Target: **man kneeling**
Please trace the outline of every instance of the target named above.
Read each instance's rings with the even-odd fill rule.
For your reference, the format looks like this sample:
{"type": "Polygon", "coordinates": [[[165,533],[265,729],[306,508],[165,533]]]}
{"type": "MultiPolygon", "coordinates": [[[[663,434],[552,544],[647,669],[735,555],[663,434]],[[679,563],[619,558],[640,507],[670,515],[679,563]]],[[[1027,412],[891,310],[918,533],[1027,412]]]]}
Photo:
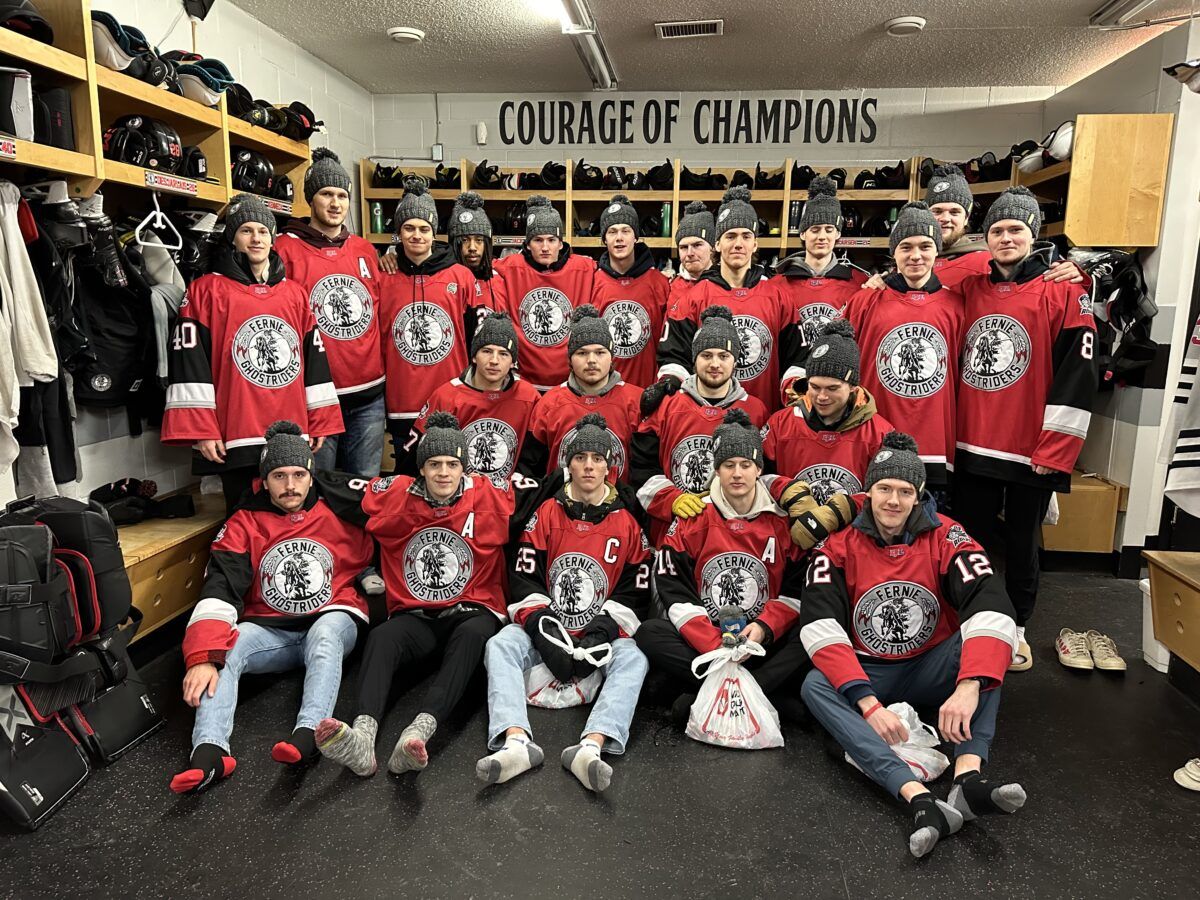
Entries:
{"type": "Polygon", "coordinates": [[[314,728],[333,711],[341,682],[342,662],[356,644],[358,627],[368,623],[367,604],[354,582],[372,560],[374,544],[362,529],[337,518],[313,480],[313,454],[295,422],[277,422],[268,429],[259,467],[264,486],[234,511],[214,541],[203,590],[189,622],[182,646],[187,669],[183,682],[184,700],[197,709],[190,766],[172,778],[171,789],[178,793],[197,792],[232,774],[236,766],[229,743],[242,673],[281,672],[303,666],[306,670],[301,708],[291,737],[274,745],[271,757],[283,764],[303,764],[315,758],[314,728]]]}
{"type": "Polygon", "coordinates": [[[869,501],[850,527],[833,534],[812,554],[801,614],[801,639],[815,666],[803,682],[802,697],[809,710],[871,779],[907,804],[916,822],[908,846],[915,857],[929,853],[940,838],[959,831],[964,821],[985,813],[1014,812],[1025,803],[1026,794],[1019,784],[992,784],[980,774],[995,732],[1001,685],[1017,643],[1013,608],[984,551],[958,523],[939,513],[925,489],[926,472],[912,437],[893,431],[886,436],[865,474],[869,501]],[[954,745],[954,783],[947,802],[936,799],[891,747],[907,739],[906,728],[885,705],[903,701],[927,707],[940,705],[938,724],[942,736],[954,745]]]}

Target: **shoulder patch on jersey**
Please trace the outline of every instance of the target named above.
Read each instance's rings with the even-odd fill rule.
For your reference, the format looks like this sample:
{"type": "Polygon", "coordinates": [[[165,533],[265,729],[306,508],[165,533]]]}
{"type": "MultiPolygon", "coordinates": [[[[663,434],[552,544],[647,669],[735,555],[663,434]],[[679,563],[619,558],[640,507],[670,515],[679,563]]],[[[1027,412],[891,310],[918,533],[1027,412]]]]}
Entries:
{"type": "Polygon", "coordinates": [[[946,536],[946,540],[956,548],[972,540],[962,525],[955,523],[948,530],[946,536]]]}
{"type": "Polygon", "coordinates": [[[396,477],[393,475],[376,479],[371,482],[371,491],[374,493],[381,493],[389,489],[396,477]]]}
{"type": "Polygon", "coordinates": [[[680,521],[677,517],[672,522],[667,531],[667,536],[673,536],[676,532],[678,528],[680,521]]]}
{"type": "Polygon", "coordinates": [[[214,538],[213,543],[216,543],[221,541],[225,535],[227,528],[227,523],[222,525],[214,538]]]}
{"type": "Polygon", "coordinates": [[[538,520],[538,516],[537,512],[534,512],[527,522],[524,528],[524,532],[532,532],[535,530],[538,520]]]}

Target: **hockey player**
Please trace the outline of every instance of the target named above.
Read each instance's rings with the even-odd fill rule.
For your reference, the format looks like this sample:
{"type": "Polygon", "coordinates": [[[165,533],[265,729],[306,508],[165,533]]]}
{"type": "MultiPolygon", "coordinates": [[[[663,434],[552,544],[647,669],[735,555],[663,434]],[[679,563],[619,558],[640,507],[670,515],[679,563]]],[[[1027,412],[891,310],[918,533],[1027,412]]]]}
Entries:
{"type": "Polygon", "coordinates": [[[604,681],[579,741],[561,753],[561,763],[589,790],[602,793],[610,784],[612,769],[600,754],[623,755],[641,686],[648,667],[644,656],[632,639],[649,604],[648,543],[637,518],[631,490],[610,484],[607,469],[613,453],[604,418],[594,413],[579,418],[566,450],[569,478],[554,496],[542,503],[525,527],[510,576],[512,622],[488,643],[485,655],[489,686],[488,746],[492,753],[477,762],[476,775],[487,783],[503,782],[543,762],[543,750],[533,742],[527,711],[524,672],[543,662],[558,681],[587,677],[599,669],[604,681]]]}
{"type": "MultiPolygon", "coordinates": [[[[962,342],[964,307],[960,292],[942,285],[934,268],[943,236],[937,221],[924,203],[914,202],[903,207],[888,239],[896,271],[886,276],[885,287],[877,291],[863,290],[851,298],[843,314],[851,324],[861,346],[877,348],[862,361],[861,382],[874,398],[880,416],[916,438],[932,491],[946,491],[954,456],[956,419],[957,369],[962,342]]],[[[947,505],[939,496],[939,506],[947,505]]]]}
{"type": "Polygon", "coordinates": [[[285,278],[283,261],[274,250],[275,216],[261,199],[245,194],[235,197],[225,215],[225,233],[228,243],[213,262],[214,271],[193,281],[175,329],[169,363],[169,380],[161,436],[164,444],[194,446],[193,473],[220,475],[229,514],[255,478],[267,426],[282,416],[298,423],[317,451],[327,435],[340,434],[344,427],[321,336],[304,292],[297,282],[285,278]]]}
{"type": "Polygon", "coordinates": [[[845,320],[835,319],[824,327],[807,360],[807,392],[796,403],[772,415],[764,431],[764,450],[768,470],[808,483],[818,503],[825,503],[834,492],[859,493],[868,463],[891,426],[876,410],[874,397],[860,385],[860,356],[852,328],[845,320]]]}
{"type": "Polygon", "coordinates": [[[672,312],[659,345],[659,378],[670,376],[681,382],[688,374],[692,339],[699,324],[699,314],[710,305],[723,305],[731,309],[741,340],[742,350],[735,373],[747,393],[759,399],[770,412],[780,407],[780,353],[792,357],[795,350],[781,351],[780,336],[792,319],[790,306],[783,297],[775,280],[768,280],[765,268],[752,262],[757,246],[758,215],[750,203],[750,190],[742,186],[727,190],[716,218],[720,264],[703,275],[701,282],[691,294],[689,306],[672,312]]]}
{"type": "Polygon", "coordinates": [[[765,694],[777,691],[808,662],[802,646],[790,637],[799,615],[802,580],[801,553],[790,537],[787,517],[772,499],[761,477],[764,457],[761,437],[744,410],[729,410],[713,435],[714,476],[701,515],[674,521],[656,557],[655,586],[670,619],[653,619],[642,624],[635,638],[654,668],[666,673],[683,693],[673,705],[672,717],[683,719],[700,685],[689,667],[697,656],[721,646],[720,612],[729,604],[740,607],[750,623],[740,632],[766,649],[767,655],[746,661],[765,694]]]}
{"type": "Polygon", "coordinates": [[[380,274],[374,249],[365,239],[351,233],[344,224],[350,207],[350,177],[332,151],[317,147],[304,178],[304,195],[312,210],[309,219],[292,219],[275,244],[288,276],[305,290],[322,339],[340,404],[345,434],[330,436],[316,455],[318,469],[337,470],[366,477],[378,476],[383,452],[385,411],[383,362],[378,315],[380,274]]]}
{"type": "MultiPolygon", "coordinates": [[[[485,642],[497,632],[507,615],[504,600],[504,552],[521,520],[512,521],[519,491],[503,492],[487,479],[466,474],[467,444],[455,418],[447,413],[432,414],[417,449],[418,478],[399,475],[370,481],[360,505],[367,532],[379,541],[389,618],[370,632],[363,657],[353,726],[333,718],[322,719],[315,732],[319,752],[364,778],[376,772],[375,739],[399,668],[439,656],[441,661],[414,720],[402,731],[387,764],[393,774],[423,770],[428,764],[428,743],[439,725],[458,704],[482,658],[485,642]]],[[[535,501],[532,490],[521,498],[523,517],[535,501]]]]}
{"type": "Polygon", "coordinates": [[[387,378],[386,398],[388,425],[396,449],[405,444],[413,420],[434,390],[462,372],[467,366],[467,349],[476,324],[476,306],[480,304],[475,278],[468,269],[458,263],[448,245],[433,240],[438,224],[436,207],[423,182],[410,178],[395,213],[395,228],[402,247],[397,259],[398,273],[383,277],[381,295],[385,367],[387,378]]]}
{"type": "Polygon", "coordinates": [[[415,452],[429,415],[440,411],[452,413],[460,422],[467,441],[468,456],[465,471],[486,476],[498,487],[507,490],[528,431],[534,408],[540,399],[538,391],[513,371],[518,358],[517,336],[512,321],[505,313],[496,313],[485,318],[476,329],[472,342],[472,363],[462,375],[435,390],[413,425],[400,467],[403,474],[416,475],[415,452]]]}
{"type": "Polygon", "coordinates": [[[962,526],[941,514],[924,490],[925,470],[911,437],[893,431],[873,459],[867,474],[868,503],[850,527],[835,533],[814,551],[807,573],[799,636],[815,667],[806,677],[801,692],[807,708],[869,778],[906,804],[915,821],[908,847],[917,858],[931,851],[938,840],[959,830],[964,822],[986,813],[1015,812],[1027,799],[1019,784],[992,784],[980,774],[995,732],[1001,685],[1017,639],[1012,607],[982,550],[962,526]],[[908,738],[903,722],[886,707],[897,702],[939,707],[938,727],[943,738],[954,745],[954,783],[946,803],[935,798],[892,747],[908,738]]]}
{"type": "Polygon", "coordinates": [[[1023,671],[1033,664],[1024,631],[1038,596],[1040,531],[1053,491],[1070,491],[1070,476],[1087,433],[1098,380],[1092,300],[1083,286],[1045,281],[1046,260],[1032,249],[1042,222],[1036,198],[1025,187],[1007,189],[991,206],[983,223],[992,257],[991,273],[965,279],[960,285],[966,304],[964,347],[959,386],[954,508],[971,531],[988,547],[994,540],[1002,510],[1006,587],[1016,612],[1020,648],[1013,667],[1023,671]]]}
{"type": "Polygon", "coordinates": [[[534,410],[520,458],[519,468],[522,473],[536,479],[555,469],[565,469],[569,461],[564,452],[578,419],[587,412],[598,412],[604,416],[613,451],[608,473],[611,479],[629,482],[628,463],[630,441],[639,421],[640,389],[624,382],[621,373],[613,369],[613,341],[609,325],[592,306],[586,305],[574,310],[567,348],[571,373],[566,382],[544,394],[534,410]]]}
{"type": "Polygon", "coordinates": [[[561,216],[545,196],[535,195],[527,201],[525,246],[522,252],[503,259],[496,266],[504,287],[506,310],[517,324],[522,373],[524,378],[544,393],[565,380],[569,371],[562,352],[569,339],[572,310],[590,300],[596,268],[595,262],[588,257],[575,255],[563,238],[564,230],[561,216]]]}
{"type": "Polygon", "coordinates": [[[716,239],[714,217],[702,201],[693,201],[685,207],[675,234],[675,239],[680,266],[679,271],[670,283],[666,319],[682,318],[682,314],[674,311],[689,309],[692,302],[689,298],[700,283],[701,278],[711,267],[713,259],[713,243],[716,239]]]}
{"type": "Polygon", "coordinates": [[[658,339],[661,333],[670,284],[656,267],[653,255],[640,239],[637,212],[626,196],[618,193],[600,216],[600,231],[607,250],[600,257],[593,284],[591,302],[609,324],[613,337],[614,364],[628,384],[641,386],[650,385],[656,381],[656,354],[658,339]]]}
{"type": "Polygon", "coordinates": [[[728,307],[711,306],[701,314],[701,326],[694,334],[692,349],[694,371],[675,394],[667,395],[662,381],[643,391],[642,410],[646,414],[632,440],[632,483],[638,487],[638,500],[652,517],[651,536],[656,546],[674,516],[685,517],[702,513],[705,507],[703,500],[713,475],[712,434],[730,408],[745,410],[753,426],[760,429],[768,417],[761,401],[748,395],[733,374],[736,360],[741,351],[740,339],[728,307]]]}
{"type": "Polygon", "coordinates": [[[200,600],[193,610],[182,645],[186,670],[183,682],[183,700],[197,709],[189,766],[170,781],[176,793],[198,792],[232,774],[237,764],[229,748],[241,674],[287,671],[301,666],[306,669],[301,707],[292,736],[273,745],[272,758],[283,764],[306,764],[316,757],[314,730],[319,721],[332,713],[340,685],[343,659],[354,647],[359,627],[368,624],[367,602],[356,589],[355,580],[371,560],[375,545],[362,529],[335,516],[314,479],[314,455],[295,422],[278,422],[267,428],[259,468],[263,486],[229,518],[214,541],[200,600]]]}

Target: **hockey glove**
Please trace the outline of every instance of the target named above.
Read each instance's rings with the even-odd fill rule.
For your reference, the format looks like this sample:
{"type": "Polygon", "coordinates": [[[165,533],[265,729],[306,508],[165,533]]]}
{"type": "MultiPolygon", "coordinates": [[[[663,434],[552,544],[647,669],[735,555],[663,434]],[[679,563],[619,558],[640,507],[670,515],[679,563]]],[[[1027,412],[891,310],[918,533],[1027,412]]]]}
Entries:
{"type": "Polygon", "coordinates": [[[808,502],[798,501],[789,509],[790,531],[794,543],[802,549],[808,550],[825,540],[828,536],[844,527],[852,521],[857,511],[854,503],[849,495],[840,492],[832,495],[826,504],[818,506],[812,498],[808,502]]]}
{"type": "Polygon", "coordinates": [[[664,375],[661,379],[643,390],[640,402],[640,411],[642,418],[646,418],[655,413],[667,395],[672,395],[680,389],[681,381],[674,375],[664,375]]]}
{"type": "Polygon", "coordinates": [[[672,504],[672,511],[675,516],[681,518],[691,518],[699,515],[704,511],[705,505],[700,495],[685,492],[679,495],[672,504]]]}
{"type": "Polygon", "coordinates": [[[575,661],[570,654],[546,638],[538,625],[542,618],[555,618],[549,609],[544,608],[535,611],[526,620],[523,627],[543,661],[557,680],[566,681],[574,675],[575,661]]]}

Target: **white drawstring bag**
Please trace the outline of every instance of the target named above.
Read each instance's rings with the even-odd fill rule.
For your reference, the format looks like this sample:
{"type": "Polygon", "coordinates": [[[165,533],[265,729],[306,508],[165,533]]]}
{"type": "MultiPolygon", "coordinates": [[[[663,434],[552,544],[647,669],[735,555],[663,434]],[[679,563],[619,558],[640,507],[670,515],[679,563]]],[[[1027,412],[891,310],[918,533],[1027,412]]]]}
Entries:
{"type": "Polygon", "coordinates": [[[721,647],[697,657],[692,663],[692,673],[704,681],[691,708],[685,734],[697,741],[728,748],[754,750],[780,747],[784,745],[778,714],[753,677],[740,663],[749,656],[765,656],[765,650],[756,642],[749,641],[732,647],[721,647]]]}
{"type": "Polygon", "coordinates": [[[582,679],[575,677],[560,682],[545,663],[540,663],[525,671],[524,676],[527,705],[543,708],[557,709],[589,704],[594,700],[603,681],[602,667],[610,661],[612,652],[611,644],[605,643],[589,648],[575,647],[563,624],[556,619],[546,616],[539,621],[538,627],[543,637],[569,654],[576,660],[586,660],[598,668],[582,679]],[[558,628],[559,636],[547,632],[545,628],[547,621],[558,628]]]}
{"type": "MultiPolygon", "coordinates": [[[[921,721],[915,709],[905,701],[888,705],[887,710],[901,719],[908,733],[908,740],[890,747],[910,767],[916,779],[923,783],[935,780],[949,767],[950,761],[947,756],[935,748],[941,743],[941,739],[933,727],[921,721]]],[[[862,770],[847,753],[845,759],[857,769],[862,770]]]]}

